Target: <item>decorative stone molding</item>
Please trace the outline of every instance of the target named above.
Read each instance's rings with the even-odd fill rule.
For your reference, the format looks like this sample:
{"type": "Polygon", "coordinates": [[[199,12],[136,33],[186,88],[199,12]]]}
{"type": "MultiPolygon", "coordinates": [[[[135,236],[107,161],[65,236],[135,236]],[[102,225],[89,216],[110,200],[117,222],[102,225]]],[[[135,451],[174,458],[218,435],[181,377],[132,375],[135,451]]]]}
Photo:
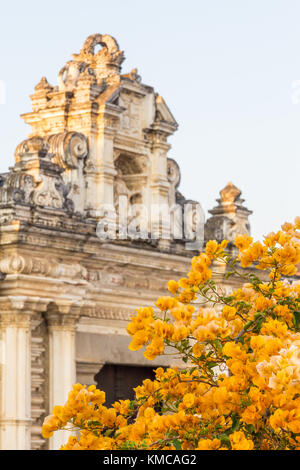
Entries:
{"type": "Polygon", "coordinates": [[[44,419],[49,411],[48,402],[48,393],[49,383],[48,385],[49,353],[48,349],[49,345],[49,342],[45,320],[41,314],[38,313],[33,316],[31,323],[32,327],[31,332],[31,416],[33,421],[31,428],[31,449],[47,449],[47,442],[42,438],[41,431],[41,427],[44,419]]]}
{"type": "Polygon", "coordinates": [[[16,202],[28,203],[37,206],[58,209],[65,209],[70,212],[73,212],[74,206],[72,202],[68,197],[71,187],[65,184],[61,175],[65,170],[65,166],[62,166],[52,161],[54,154],[50,152],[53,150],[57,152],[59,145],[63,146],[61,155],[56,158],[61,163],[65,158],[66,164],[71,163],[70,158],[81,154],[85,155],[88,149],[84,148],[85,138],[68,134],[64,137],[59,136],[56,140],[49,137],[51,145],[43,138],[39,137],[33,137],[22,142],[17,146],[15,154],[16,164],[11,175],[8,175],[0,192],[0,200],[5,201],[11,197],[16,202]],[[12,183],[15,191],[10,195],[12,183]]]}
{"type": "Polygon", "coordinates": [[[64,203],[63,198],[61,192],[58,191],[55,180],[50,179],[46,177],[41,177],[40,187],[33,195],[33,203],[38,206],[56,208],[54,209],[59,209],[63,208],[64,203]]]}
{"type": "Polygon", "coordinates": [[[105,286],[112,287],[117,286],[135,290],[164,291],[168,281],[168,277],[162,278],[156,278],[155,275],[151,276],[146,271],[136,272],[135,273],[130,270],[125,269],[124,271],[119,269],[107,268],[109,269],[93,270],[89,270],[87,279],[97,287],[105,286]]]}
{"type": "Polygon", "coordinates": [[[128,321],[132,315],[134,315],[135,311],[134,308],[123,308],[118,306],[110,307],[100,306],[96,306],[95,308],[90,314],[91,317],[109,319],[115,319],[124,320],[128,321]]]}
{"type": "Polygon", "coordinates": [[[0,272],[7,274],[38,274],[55,278],[82,279],[87,279],[87,270],[79,264],[69,264],[59,263],[54,259],[36,257],[17,253],[15,253],[10,256],[5,257],[0,260],[0,272]]]}
{"type": "Polygon", "coordinates": [[[29,204],[32,202],[32,195],[35,189],[39,183],[34,180],[33,176],[30,175],[23,172],[12,172],[5,176],[1,176],[0,197],[0,204],[14,203],[29,204]]]}

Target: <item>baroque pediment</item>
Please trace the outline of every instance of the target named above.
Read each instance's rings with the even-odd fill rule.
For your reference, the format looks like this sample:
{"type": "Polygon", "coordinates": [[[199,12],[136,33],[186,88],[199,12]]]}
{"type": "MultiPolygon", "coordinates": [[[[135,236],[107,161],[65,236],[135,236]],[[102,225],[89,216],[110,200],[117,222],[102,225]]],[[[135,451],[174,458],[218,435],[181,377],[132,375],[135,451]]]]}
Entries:
{"type": "MultiPolygon", "coordinates": [[[[116,228],[113,238],[128,241],[137,240],[154,246],[166,250],[179,239],[182,245],[184,234],[193,232],[186,229],[191,217],[185,217],[172,207],[178,203],[177,193],[180,180],[180,170],[176,162],[167,157],[171,147],[167,139],[178,129],[178,124],[162,96],[155,91],[153,87],[143,83],[141,75],[135,67],[128,73],[122,73],[121,67],[125,56],[114,37],[104,34],[93,34],[87,38],[79,52],[74,54],[59,70],[57,84],[51,85],[45,76],[38,82],[31,97],[32,111],[23,115],[23,119],[32,127],[32,134],[16,148],[15,165],[8,175],[3,175],[0,190],[0,205],[5,203],[20,204],[57,211],[69,218],[77,217],[87,222],[93,221],[101,224],[109,206],[110,222],[114,220],[116,228]],[[170,212],[169,216],[164,217],[154,208],[158,200],[161,207],[170,212]],[[126,212],[125,222],[121,215],[126,212]],[[165,240],[161,245],[159,239],[165,240]]],[[[184,196],[178,208],[180,213],[185,206],[184,196]]],[[[47,224],[51,224],[49,215],[47,224]]]]}
{"type": "Polygon", "coordinates": [[[178,127],[178,125],[174,117],[162,96],[161,96],[157,94],[155,98],[156,108],[156,115],[155,120],[159,122],[164,122],[176,128],[178,127]]]}

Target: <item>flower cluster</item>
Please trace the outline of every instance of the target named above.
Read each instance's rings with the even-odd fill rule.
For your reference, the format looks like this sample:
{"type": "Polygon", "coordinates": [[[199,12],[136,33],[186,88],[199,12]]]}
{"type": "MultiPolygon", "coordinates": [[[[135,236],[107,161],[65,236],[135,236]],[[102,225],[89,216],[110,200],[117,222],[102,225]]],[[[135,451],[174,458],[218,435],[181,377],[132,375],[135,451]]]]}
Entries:
{"type": "Polygon", "coordinates": [[[182,359],[182,368],[157,368],[155,380],[146,380],[136,388],[134,400],[121,400],[106,409],[104,393],[92,386],[75,385],[65,405],[54,407],[52,415],[46,418],[43,427],[43,437],[50,437],[53,432],[69,425],[80,430],[80,437],[71,436],[64,449],[126,449],[243,450],[262,449],[267,450],[300,449],[300,283],[287,277],[295,275],[300,259],[300,218],[294,224],[285,223],[280,231],[267,235],[262,242],[255,242],[247,235],[236,236],[235,248],[228,249],[228,242],[208,241],[205,251],[192,259],[191,269],[186,278],[169,281],[168,286],[171,295],[159,298],[154,306],[139,309],[126,329],[131,337],[130,350],[135,351],[144,347],[144,356],[150,360],[171,351],[182,359]],[[224,267],[225,279],[232,277],[237,288],[228,295],[214,282],[213,269],[217,264],[224,267]]]}

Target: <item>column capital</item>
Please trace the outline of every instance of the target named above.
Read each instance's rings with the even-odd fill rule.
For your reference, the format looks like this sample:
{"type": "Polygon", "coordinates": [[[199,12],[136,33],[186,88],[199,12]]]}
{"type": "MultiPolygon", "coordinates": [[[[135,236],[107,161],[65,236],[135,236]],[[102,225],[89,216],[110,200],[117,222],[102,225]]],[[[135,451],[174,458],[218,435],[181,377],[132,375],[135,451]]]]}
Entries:
{"type": "Polygon", "coordinates": [[[62,330],[75,331],[76,324],[79,320],[82,307],[81,305],[74,305],[74,303],[67,302],[61,303],[55,303],[53,302],[48,305],[47,311],[45,315],[48,327],[50,331],[57,330],[62,330]]]}
{"type": "Polygon", "coordinates": [[[47,313],[46,315],[46,319],[49,331],[58,330],[62,330],[75,331],[75,327],[79,317],[74,315],[54,313],[47,313]]]}
{"type": "Polygon", "coordinates": [[[1,326],[8,326],[29,327],[32,315],[37,312],[43,312],[46,308],[47,302],[44,300],[37,297],[13,296],[7,296],[3,297],[0,297],[0,322],[1,326]]]}
{"type": "Polygon", "coordinates": [[[47,304],[47,300],[38,297],[16,296],[5,296],[0,298],[0,312],[16,311],[29,311],[34,312],[41,311],[45,311],[47,304]]]}

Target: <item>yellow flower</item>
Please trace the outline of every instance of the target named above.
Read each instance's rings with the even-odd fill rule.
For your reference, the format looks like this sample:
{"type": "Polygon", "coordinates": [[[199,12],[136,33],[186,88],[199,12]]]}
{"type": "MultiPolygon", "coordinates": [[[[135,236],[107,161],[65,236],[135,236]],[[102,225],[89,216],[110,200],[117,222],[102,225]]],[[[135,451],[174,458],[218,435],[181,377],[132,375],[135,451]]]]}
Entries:
{"type": "Polygon", "coordinates": [[[179,283],[177,281],[171,280],[169,280],[167,286],[168,284],[168,289],[171,293],[176,294],[179,288],[179,283]]]}
{"type": "Polygon", "coordinates": [[[256,424],[260,418],[262,416],[261,415],[258,411],[257,407],[254,405],[250,405],[245,409],[241,415],[241,418],[244,423],[249,424],[256,424]]]}
{"type": "Polygon", "coordinates": [[[193,406],[195,401],[195,397],[194,394],[190,393],[184,395],[183,400],[182,402],[185,408],[189,408],[193,406]]]}
{"type": "Polygon", "coordinates": [[[172,297],[170,297],[164,296],[166,297],[161,297],[157,300],[156,305],[161,311],[165,311],[175,307],[177,304],[178,303],[176,299],[172,297]]]}
{"type": "Polygon", "coordinates": [[[203,345],[201,343],[197,342],[193,347],[193,349],[192,350],[195,357],[199,357],[203,354],[205,349],[203,345]]]}
{"type": "Polygon", "coordinates": [[[150,407],[149,407],[144,411],[144,415],[145,419],[149,420],[150,421],[154,418],[155,414],[156,414],[154,409],[150,407]]]}
{"type": "Polygon", "coordinates": [[[250,245],[253,241],[253,238],[249,236],[246,234],[242,235],[237,235],[235,239],[235,244],[240,251],[245,251],[250,245]]]}
{"type": "Polygon", "coordinates": [[[263,335],[272,335],[280,337],[284,337],[287,333],[288,329],[287,325],[281,321],[271,319],[266,322],[263,325],[260,332],[263,335]]]}
{"type": "Polygon", "coordinates": [[[277,432],[279,432],[282,428],[283,430],[287,428],[287,424],[289,412],[290,411],[286,410],[277,409],[274,413],[270,418],[270,424],[273,429],[277,432]]]}
{"type": "Polygon", "coordinates": [[[52,436],[54,431],[59,429],[60,428],[62,423],[60,419],[56,416],[52,415],[48,415],[44,420],[42,428],[42,435],[44,438],[48,438],[52,436]]]}
{"type": "Polygon", "coordinates": [[[218,247],[218,244],[216,240],[210,240],[212,241],[208,241],[206,245],[206,253],[208,257],[212,258],[216,252],[218,247]]]}
{"type": "Polygon", "coordinates": [[[116,402],[112,405],[115,410],[119,413],[123,415],[127,415],[129,412],[130,400],[128,399],[126,400],[121,400],[118,402],[116,402]]]}
{"type": "Polygon", "coordinates": [[[243,432],[241,431],[237,431],[232,434],[229,437],[231,444],[232,450],[252,450],[254,447],[253,441],[246,438],[243,432]]]}
{"type": "Polygon", "coordinates": [[[164,351],[164,343],[163,338],[159,337],[155,337],[150,343],[147,347],[144,354],[144,357],[149,360],[153,360],[154,359],[164,351]]]}
{"type": "Polygon", "coordinates": [[[222,312],[225,319],[229,321],[235,319],[237,310],[235,307],[230,306],[226,305],[224,307],[222,312]]]}
{"type": "Polygon", "coordinates": [[[210,266],[220,255],[231,270],[230,258],[223,255],[227,242],[218,243],[214,240],[207,243],[205,252],[193,257],[188,275],[179,281],[169,280],[168,287],[174,297],[160,297],[156,304],[158,311],[149,307],[139,308],[126,329],[131,337],[130,350],[137,350],[145,346],[145,357],[150,361],[163,354],[174,354],[185,363],[185,369],[159,367],[155,372],[155,380],[147,379],[134,389],[135,399],[115,402],[111,408],[104,407],[105,393],[94,386],[74,385],[64,406],[55,406],[52,414],[45,419],[42,429],[43,437],[51,437],[54,431],[68,427],[80,427],[80,436],[71,438],[62,449],[77,450],[156,449],[172,450],[175,446],[168,437],[180,440],[182,450],[221,450],[226,449],[241,450],[262,449],[300,449],[300,339],[295,312],[299,311],[300,283],[287,281],[283,276],[294,273],[300,258],[300,217],[292,224],[284,224],[281,231],[268,234],[263,243],[255,242],[247,235],[236,237],[236,243],[241,253],[232,261],[246,267],[255,262],[255,268],[267,271],[260,280],[251,275],[252,271],[243,270],[243,276],[248,282],[229,294],[210,281],[212,274],[210,266]],[[235,422],[241,428],[230,434],[224,448],[217,437],[227,434],[235,422]],[[205,306],[195,314],[194,299],[205,306]]]}
{"type": "Polygon", "coordinates": [[[218,439],[200,439],[198,442],[198,444],[196,450],[217,450],[219,449],[221,445],[221,441],[218,439]]]}

